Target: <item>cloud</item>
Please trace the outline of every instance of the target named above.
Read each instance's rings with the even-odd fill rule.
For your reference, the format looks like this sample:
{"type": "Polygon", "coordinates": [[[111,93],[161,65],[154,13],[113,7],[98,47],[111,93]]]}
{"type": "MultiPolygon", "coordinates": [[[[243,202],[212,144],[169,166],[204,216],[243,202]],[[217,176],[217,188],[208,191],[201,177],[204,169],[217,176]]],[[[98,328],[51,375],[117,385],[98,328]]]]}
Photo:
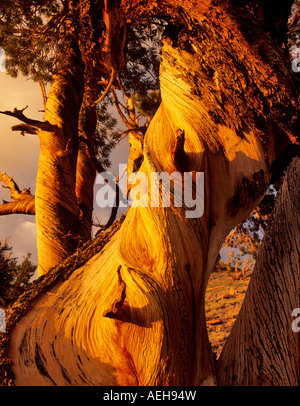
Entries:
{"type": "MultiPolygon", "coordinates": [[[[4,172],[13,177],[15,181],[21,189],[30,187],[34,194],[35,188],[39,151],[39,142],[38,137],[29,135],[24,137],[18,132],[12,132],[10,127],[18,123],[18,120],[4,115],[0,115],[0,171],[4,172]]],[[[0,107],[0,111],[13,110],[14,107],[23,108],[27,105],[26,115],[30,117],[42,120],[44,115],[37,111],[43,109],[42,95],[38,84],[21,77],[16,79],[10,77],[4,73],[0,73],[0,86],[1,92],[0,107]]],[[[28,252],[32,252],[32,259],[35,264],[37,260],[36,247],[36,241],[35,218],[33,217],[18,215],[0,216],[0,240],[2,241],[9,237],[9,244],[13,249],[14,255],[20,259],[28,252]]],[[[0,199],[10,200],[9,190],[0,187],[0,199]]]]}
{"type": "MultiPolygon", "coordinates": [[[[15,118],[3,115],[0,115],[0,171],[5,172],[12,177],[21,189],[30,187],[33,194],[35,192],[35,188],[38,165],[39,149],[39,141],[37,136],[33,135],[27,135],[23,137],[19,132],[12,132],[11,127],[19,122],[15,118]]],[[[29,105],[24,114],[31,118],[36,119],[43,120],[43,113],[39,112],[43,107],[43,103],[42,96],[39,84],[25,78],[21,77],[14,79],[5,74],[0,72],[0,87],[1,91],[0,106],[0,111],[11,110],[16,107],[19,109],[29,105]]],[[[28,252],[32,253],[32,262],[37,263],[35,216],[10,215],[8,216],[0,216],[0,240],[2,241],[9,237],[9,243],[13,248],[14,253],[20,260],[28,252]]],[[[113,172],[117,177],[119,174],[119,163],[126,163],[129,155],[129,144],[125,138],[112,152],[111,156],[112,166],[109,170],[113,172]]],[[[103,225],[105,224],[110,215],[110,209],[102,210],[95,205],[95,214],[103,225]]],[[[0,183],[0,204],[2,199],[10,201],[10,195],[8,190],[2,188],[0,183]]]]}
{"type": "MultiPolygon", "coordinates": [[[[19,132],[12,132],[11,127],[20,121],[12,117],[1,115],[0,118],[0,171],[5,172],[12,176],[20,188],[27,187],[35,188],[39,151],[39,141],[37,136],[27,135],[23,137],[19,132]]],[[[25,114],[32,118],[43,119],[42,114],[37,111],[43,108],[41,92],[38,84],[21,77],[16,79],[10,77],[4,73],[0,73],[0,87],[2,96],[0,100],[0,111],[12,110],[16,107],[20,109],[28,105],[28,109],[26,110],[25,114]]]]}
{"type": "Polygon", "coordinates": [[[6,67],[5,58],[5,54],[4,50],[0,48],[0,72],[5,72],[5,65],[6,67]]]}
{"type": "Polygon", "coordinates": [[[2,242],[6,239],[8,239],[8,245],[12,247],[13,252],[13,256],[19,258],[17,259],[22,260],[24,256],[28,252],[32,254],[32,262],[36,264],[37,262],[36,235],[35,216],[30,217],[25,215],[10,215],[8,216],[4,216],[0,218],[0,239],[2,242]]]}

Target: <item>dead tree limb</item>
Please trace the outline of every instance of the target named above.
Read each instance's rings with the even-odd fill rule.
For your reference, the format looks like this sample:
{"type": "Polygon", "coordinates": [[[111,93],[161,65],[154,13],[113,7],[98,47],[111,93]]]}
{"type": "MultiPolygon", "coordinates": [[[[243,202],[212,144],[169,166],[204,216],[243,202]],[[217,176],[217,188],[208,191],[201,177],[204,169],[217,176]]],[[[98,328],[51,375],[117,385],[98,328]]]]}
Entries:
{"type": "Polygon", "coordinates": [[[12,111],[0,111],[1,114],[7,115],[16,118],[32,127],[46,131],[53,131],[55,126],[51,125],[48,121],[43,122],[38,120],[31,119],[27,117],[23,114],[24,110],[29,106],[24,107],[26,108],[20,109],[14,108],[14,110],[12,111]]]}
{"type": "Polygon", "coordinates": [[[28,214],[35,215],[35,196],[31,194],[30,189],[24,189],[21,191],[15,181],[5,173],[0,172],[0,181],[7,185],[2,187],[9,188],[11,197],[14,200],[10,202],[3,201],[3,204],[0,205],[0,215],[15,214],[28,214]]]}

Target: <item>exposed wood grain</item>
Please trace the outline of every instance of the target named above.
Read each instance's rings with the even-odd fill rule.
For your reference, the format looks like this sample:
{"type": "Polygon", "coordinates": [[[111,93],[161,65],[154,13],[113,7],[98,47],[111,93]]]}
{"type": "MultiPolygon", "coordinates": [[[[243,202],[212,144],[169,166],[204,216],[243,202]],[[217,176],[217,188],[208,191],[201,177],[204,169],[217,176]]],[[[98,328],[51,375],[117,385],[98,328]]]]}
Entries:
{"type": "MultiPolygon", "coordinates": [[[[175,14],[173,21],[180,17],[184,25],[166,35],[163,45],[160,72],[162,102],[149,126],[142,146],[143,160],[139,173],[144,173],[141,188],[150,182],[153,173],[181,171],[174,150],[181,161],[184,153],[184,171],[205,173],[204,213],[201,217],[187,218],[188,205],[165,207],[138,206],[130,208],[121,227],[98,252],[73,268],[67,279],[56,278],[32,300],[24,300],[25,310],[19,318],[18,302],[8,317],[9,333],[6,345],[6,356],[11,359],[16,385],[202,385],[215,384],[214,366],[206,328],[204,299],[208,278],[225,237],[233,227],[245,218],[262,199],[272,174],[272,165],[285,150],[285,145],[292,142],[295,115],[298,111],[298,95],[291,72],[279,46],[240,7],[231,13],[225,7],[210,8],[211,2],[190,2],[164,3],[164,12],[175,14]],[[278,135],[287,142],[278,145],[278,135]],[[244,35],[245,24],[251,35],[244,35]],[[184,136],[178,137],[178,128],[184,136]],[[255,43],[250,37],[255,34],[255,43]]],[[[47,116],[70,123],[63,129],[74,130],[59,102],[63,87],[71,84],[63,76],[48,95],[50,106],[47,116]]],[[[59,177],[58,182],[65,180],[71,189],[67,200],[71,214],[75,177],[59,177]]],[[[68,139],[63,131],[59,151],[68,153],[68,139]]],[[[76,106],[80,105],[78,88],[70,87],[76,106]]],[[[47,222],[44,226],[43,232],[50,232],[59,225],[47,222]]],[[[250,329],[242,320],[243,325],[239,334],[250,329]]],[[[50,199],[51,188],[43,195],[50,199]]],[[[41,254],[50,257],[45,247],[41,254]]],[[[278,383],[276,367],[273,380],[278,383]]],[[[42,157],[46,166],[46,152],[42,157]]],[[[54,270],[45,278],[54,276],[54,270]]]]}
{"type": "Polygon", "coordinates": [[[228,340],[222,352],[217,369],[218,381],[220,385],[263,385],[282,386],[299,385],[300,333],[292,330],[292,310],[300,307],[300,238],[299,234],[300,224],[300,158],[294,160],[289,167],[278,196],[272,218],[266,231],[266,235],[242,307],[228,340]]]}

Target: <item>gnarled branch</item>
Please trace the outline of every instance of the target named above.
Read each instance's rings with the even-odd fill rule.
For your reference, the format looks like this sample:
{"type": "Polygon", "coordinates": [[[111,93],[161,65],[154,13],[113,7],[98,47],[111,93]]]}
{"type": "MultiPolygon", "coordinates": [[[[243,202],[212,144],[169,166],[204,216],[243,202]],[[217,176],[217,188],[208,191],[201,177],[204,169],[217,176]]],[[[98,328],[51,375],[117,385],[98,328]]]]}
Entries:
{"type": "Polygon", "coordinates": [[[125,63],[124,49],[126,41],[126,22],[123,14],[120,8],[120,1],[114,3],[114,7],[110,2],[106,0],[104,2],[103,18],[106,28],[102,50],[103,54],[103,63],[106,71],[109,75],[110,78],[106,88],[101,96],[93,104],[93,106],[99,103],[109,92],[117,76],[118,72],[120,72],[125,63]]]}
{"type": "Polygon", "coordinates": [[[42,94],[43,99],[43,103],[44,109],[46,108],[47,98],[47,96],[45,84],[42,80],[39,80],[39,82],[42,94]]]}
{"type": "Polygon", "coordinates": [[[48,121],[43,122],[38,120],[31,119],[27,117],[23,114],[23,112],[28,106],[24,107],[26,108],[20,109],[20,110],[16,108],[15,107],[13,111],[0,111],[0,113],[6,115],[11,116],[18,119],[26,124],[27,124],[32,127],[35,127],[37,132],[37,129],[40,129],[44,131],[53,131],[55,126],[51,125],[48,121]]]}
{"type": "Polygon", "coordinates": [[[30,134],[34,134],[34,135],[38,133],[38,129],[37,128],[32,126],[28,124],[19,124],[11,127],[12,131],[21,131],[21,133],[24,137],[25,133],[30,134]]]}
{"type": "Polygon", "coordinates": [[[21,191],[18,186],[15,182],[12,177],[10,177],[5,173],[0,172],[0,180],[7,186],[2,186],[9,189],[11,197],[14,200],[11,202],[2,201],[4,202],[0,206],[0,215],[15,214],[26,214],[35,215],[35,196],[31,194],[30,189],[24,189],[21,191]]]}

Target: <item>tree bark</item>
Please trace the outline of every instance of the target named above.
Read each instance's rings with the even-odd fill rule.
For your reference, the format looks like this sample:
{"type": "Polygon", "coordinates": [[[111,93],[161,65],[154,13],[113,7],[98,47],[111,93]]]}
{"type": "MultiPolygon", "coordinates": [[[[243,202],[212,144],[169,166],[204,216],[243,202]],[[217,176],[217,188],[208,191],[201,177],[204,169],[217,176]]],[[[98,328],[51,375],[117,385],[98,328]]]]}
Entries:
{"type": "Polygon", "coordinates": [[[80,216],[84,233],[87,240],[91,239],[92,229],[92,219],[94,199],[94,186],[96,174],[95,160],[97,159],[96,155],[97,153],[95,145],[95,136],[97,120],[96,106],[91,106],[99,93],[99,87],[95,82],[92,90],[91,86],[89,92],[86,92],[84,98],[79,117],[79,147],[77,160],[76,177],[76,194],[80,212],[80,216]]]}
{"type": "Polygon", "coordinates": [[[75,251],[80,241],[85,241],[85,236],[80,219],[80,213],[75,192],[76,182],[76,173],[78,150],[78,118],[83,95],[83,69],[78,51],[71,48],[69,55],[65,55],[64,65],[54,78],[48,96],[45,111],[45,122],[50,123],[50,131],[39,130],[40,151],[35,199],[37,234],[38,264],[38,271],[39,275],[47,272],[75,251]]]}
{"type": "Polygon", "coordinates": [[[210,8],[210,2],[183,2],[179,12],[177,1],[169,5],[169,12],[175,19],[179,14],[185,28],[179,30],[171,24],[165,38],[162,52],[160,76],[162,102],[146,133],[143,145],[144,160],[139,172],[144,186],[151,181],[154,172],[182,175],[188,173],[205,172],[204,212],[189,219],[191,209],[185,199],[183,207],[177,207],[173,192],[171,207],[131,207],[120,229],[112,235],[110,241],[85,263],[74,269],[62,279],[56,279],[46,286],[42,277],[35,286],[37,294],[26,302],[22,317],[16,317],[21,303],[15,305],[7,316],[8,332],[6,355],[11,361],[16,385],[207,385],[216,383],[212,355],[206,329],[204,299],[207,282],[222,244],[229,231],[252,211],[263,197],[273,172],[275,160],[280,161],[295,140],[296,116],[298,109],[298,95],[291,71],[281,49],[248,14],[248,10],[232,7],[232,13],[225,7],[210,8]]]}
{"type": "Polygon", "coordinates": [[[300,238],[299,234],[300,224],[300,159],[296,158],[289,167],[277,198],[276,203],[252,277],[240,312],[219,359],[217,369],[218,384],[223,385],[263,385],[282,386],[299,385],[300,333],[293,330],[292,325],[294,318],[292,313],[294,309],[300,309],[300,238]]]}

